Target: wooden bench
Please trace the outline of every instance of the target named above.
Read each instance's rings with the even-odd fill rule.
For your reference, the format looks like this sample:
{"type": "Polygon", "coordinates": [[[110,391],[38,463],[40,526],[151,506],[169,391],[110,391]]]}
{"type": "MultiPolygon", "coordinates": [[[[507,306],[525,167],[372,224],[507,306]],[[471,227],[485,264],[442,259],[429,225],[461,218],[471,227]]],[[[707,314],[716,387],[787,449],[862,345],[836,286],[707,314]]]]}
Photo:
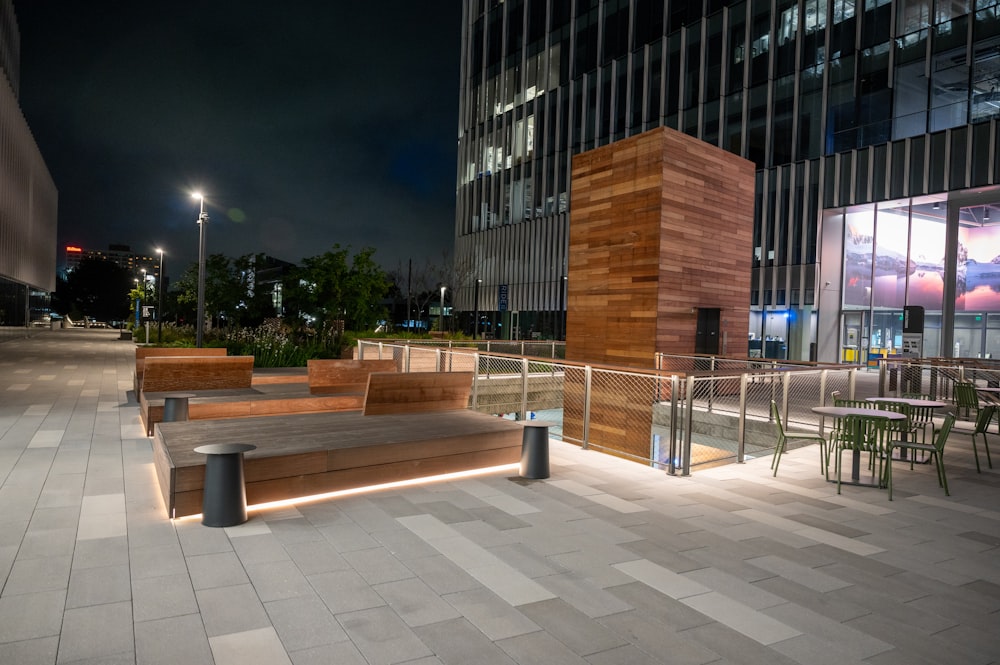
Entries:
{"type": "Polygon", "coordinates": [[[142,392],[166,392],[235,389],[251,389],[254,356],[230,356],[208,357],[188,356],[168,357],[146,357],[140,387],[142,392]]]}
{"type": "Polygon", "coordinates": [[[134,389],[137,399],[141,390],[145,363],[145,358],[156,357],[197,356],[210,356],[215,357],[227,355],[227,350],[223,348],[186,348],[164,347],[135,347],[136,359],[134,379],[134,389]]]}
{"type": "Polygon", "coordinates": [[[209,443],[248,443],[258,447],[245,455],[247,502],[253,504],[489,466],[517,463],[521,454],[522,424],[467,410],[473,375],[469,372],[448,373],[422,372],[418,373],[374,373],[369,376],[364,412],[315,413],[260,418],[162,423],[156,428],[153,442],[154,462],[168,515],[174,518],[201,512],[205,456],[192,452],[195,447],[209,443]]]}
{"type": "Polygon", "coordinates": [[[373,372],[397,372],[396,360],[390,359],[361,360],[357,359],[309,359],[307,363],[308,382],[310,392],[314,394],[349,393],[365,394],[369,375],[373,372]]]}
{"type": "Polygon", "coordinates": [[[163,421],[164,401],[167,392],[191,392],[196,396],[189,399],[188,420],[220,419],[317,412],[359,411],[363,408],[368,377],[372,371],[395,372],[395,363],[390,360],[324,360],[310,361],[309,386],[302,382],[292,383],[282,380],[287,377],[307,378],[306,367],[301,372],[283,371],[263,374],[279,380],[258,381],[259,373],[254,371],[250,387],[205,390],[190,383],[187,388],[175,388],[170,391],[143,391],[140,400],[140,415],[148,436],[152,436],[155,424],[163,421]],[[313,391],[313,379],[319,381],[318,390],[313,391]]]}

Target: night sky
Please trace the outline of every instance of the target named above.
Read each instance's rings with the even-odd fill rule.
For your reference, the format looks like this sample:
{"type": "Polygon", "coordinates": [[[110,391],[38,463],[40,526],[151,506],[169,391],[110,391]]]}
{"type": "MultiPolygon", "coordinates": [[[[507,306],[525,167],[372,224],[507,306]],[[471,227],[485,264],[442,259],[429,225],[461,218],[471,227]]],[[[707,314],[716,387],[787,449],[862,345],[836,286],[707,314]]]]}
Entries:
{"type": "Polygon", "coordinates": [[[189,197],[192,189],[203,189],[210,218],[206,238],[207,252],[232,256],[261,252],[291,262],[323,253],[334,245],[376,248],[375,260],[389,270],[411,259],[441,263],[443,251],[452,252],[454,225],[461,10],[460,0],[343,2],[320,0],[140,0],[14,0],[21,34],[21,107],[59,192],[58,263],[62,263],[66,243],[102,250],[110,243],[126,244],[141,254],[164,246],[168,273],[173,279],[198,257],[198,202],[189,197]]]}

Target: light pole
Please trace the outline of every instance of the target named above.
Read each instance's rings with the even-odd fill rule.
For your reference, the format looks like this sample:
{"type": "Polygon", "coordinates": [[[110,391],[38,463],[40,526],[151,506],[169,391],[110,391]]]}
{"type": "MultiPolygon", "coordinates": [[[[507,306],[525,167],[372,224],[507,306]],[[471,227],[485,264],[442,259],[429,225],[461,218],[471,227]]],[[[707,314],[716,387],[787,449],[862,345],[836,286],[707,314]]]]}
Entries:
{"type": "Polygon", "coordinates": [[[196,338],[196,346],[200,349],[203,345],[203,336],[205,312],[205,228],[208,221],[208,217],[204,209],[204,195],[199,192],[193,192],[191,196],[200,200],[200,213],[197,221],[199,228],[198,286],[197,297],[196,338]]]}
{"type": "Polygon", "coordinates": [[[444,299],[446,287],[445,285],[441,285],[440,289],[441,293],[440,308],[439,329],[443,334],[444,330],[444,299]]]}
{"type": "Polygon", "coordinates": [[[478,300],[479,296],[479,290],[481,285],[482,279],[477,278],[475,283],[474,300],[474,319],[473,340],[477,339],[479,320],[478,300]]]}
{"type": "Polygon", "coordinates": [[[161,248],[156,248],[156,251],[160,256],[157,287],[158,291],[157,316],[158,328],[158,344],[162,343],[163,290],[164,286],[164,275],[163,271],[164,257],[165,251],[161,248]]]}

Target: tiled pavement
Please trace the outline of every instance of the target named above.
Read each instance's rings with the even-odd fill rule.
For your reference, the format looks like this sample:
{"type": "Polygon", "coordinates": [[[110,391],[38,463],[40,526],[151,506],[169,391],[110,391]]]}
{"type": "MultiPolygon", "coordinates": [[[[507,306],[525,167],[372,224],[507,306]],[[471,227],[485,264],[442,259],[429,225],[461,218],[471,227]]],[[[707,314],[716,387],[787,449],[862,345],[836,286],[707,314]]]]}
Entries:
{"type": "Polygon", "coordinates": [[[930,467],[897,466],[895,502],[879,489],[845,487],[842,496],[818,474],[816,448],[797,449],[783,458],[779,478],[771,478],[768,459],[703,470],[683,479],[553,441],[551,480],[524,481],[511,470],[467,479],[395,489],[254,513],[247,524],[227,530],[166,519],[132,393],[133,347],[111,331],[59,330],[0,345],[0,663],[232,663],[591,664],[923,664],[1000,662],[1000,468],[976,475],[967,434],[953,434],[946,459],[953,496],[944,496],[930,467]]]}

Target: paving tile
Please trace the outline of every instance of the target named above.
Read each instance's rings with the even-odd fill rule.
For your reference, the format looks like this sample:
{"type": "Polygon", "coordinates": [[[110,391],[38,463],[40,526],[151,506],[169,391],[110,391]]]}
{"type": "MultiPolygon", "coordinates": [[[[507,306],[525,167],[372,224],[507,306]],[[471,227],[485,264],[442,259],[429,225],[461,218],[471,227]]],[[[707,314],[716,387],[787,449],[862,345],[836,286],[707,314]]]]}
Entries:
{"type": "Polygon", "coordinates": [[[378,607],[339,615],[338,620],[354,644],[366,659],[374,665],[396,663],[433,655],[430,650],[400,619],[389,607],[378,607]]]}
{"type": "Polygon", "coordinates": [[[267,602],[264,605],[271,622],[286,650],[292,652],[345,641],[349,639],[345,631],[323,603],[315,596],[307,596],[267,602]]]}
{"type": "Polygon", "coordinates": [[[497,640],[540,630],[539,626],[519,611],[488,590],[479,589],[448,594],[443,598],[456,609],[464,617],[492,640],[497,640]]]}
{"type": "Polygon", "coordinates": [[[65,600],[65,591],[48,591],[0,598],[0,643],[20,641],[49,636],[58,636],[62,625],[65,600]]]}
{"type": "Polygon", "coordinates": [[[263,606],[250,585],[245,585],[224,587],[199,590],[195,592],[206,632],[209,637],[263,628],[270,624],[263,606]]]}
{"type": "Polygon", "coordinates": [[[65,612],[60,638],[58,663],[87,659],[97,659],[133,651],[134,649],[131,603],[126,602],[96,605],[74,609],[69,609],[65,612]]]}
{"type": "Polygon", "coordinates": [[[204,627],[197,613],[146,621],[135,621],[136,662],[145,665],[176,665],[182,663],[186,665],[215,665],[204,627]]]}
{"type": "Polygon", "coordinates": [[[379,547],[371,549],[345,552],[341,555],[358,574],[362,576],[366,582],[372,585],[413,577],[413,572],[392,555],[387,549],[379,547]]]}
{"type": "Polygon", "coordinates": [[[414,627],[452,619],[459,616],[459,612],[417,577],[403,580],[374,585],[373,588],[409,627],[414,627]]]}
{"type": "Polygon", "coordinates": [[[74,569],[71,573],[66,603],[67,609],[95,605],[99,605],[131,600],[131,585],[129,567],[124,564],[99,567],[74,569]]]}
{"type": "Polygon", "coordinates": [[[50,665],[56,661],[58,645],[58,637],[52,636],[15,642],[0,644],[0,663],[9,663],[13,665],[50,665]]]}
{"type": "Polygon", "coordinates": [[[134,619],[137,623],[196,613],[200,610],[188,574],[179,574],[156,577],[149,577],[133,580],[132,585],[133,609],[134,619]]]}
{"type": "Polygon", "coordinates": [[[268,627],[208,638],[216,665],[249,665],[257,663],[264,665],[291,665],[291,661],[272,627],[268,627]]]}
{"type": "Polygon", "coordinates": [[[231,542],[234,549],[241,562],[245,565],[247,564],[290,560],[290,556],[284,545],[271,532],[260,534],[231,537],[231,542]]]}
{"type": "Polygon", "coordinates": [[[3,587],[2,596],[7,597],[22,594],[53,590],[65,590],[68,585],[71,562],[71,556],[50,556],[40,558],[16,559],[3,587]]]}
{"type": "Polygon", "coordinates": [[[292,560],[263,562],[246,565],[246,569],[251,581],[258,596],[263,602],[282,599],[313,595],[313,587],[292,560]]]}
{"type": "Polygon", "coordinates": [[[306,576],[309,582],[317,594],[333,614],[337,614],[381,606],[386,603],[354,570],[341,570],[306,576]]]}
{"type": "Polygon", "coordinates": [[[249,580],[243,565],[234,552],[229,551],[185,557],[192,584],[195,590],[246,584],[249,580]]]}
{"type": "Polygon", "coordinates": [[[332,664],[341,665],[369,665],[368,661],[364,658],[353,644],[349,642],[343,642],[331,645],[326,645],[298,651],[290,652],[289,655],[294,665],[328,665],[332,664]]]}

